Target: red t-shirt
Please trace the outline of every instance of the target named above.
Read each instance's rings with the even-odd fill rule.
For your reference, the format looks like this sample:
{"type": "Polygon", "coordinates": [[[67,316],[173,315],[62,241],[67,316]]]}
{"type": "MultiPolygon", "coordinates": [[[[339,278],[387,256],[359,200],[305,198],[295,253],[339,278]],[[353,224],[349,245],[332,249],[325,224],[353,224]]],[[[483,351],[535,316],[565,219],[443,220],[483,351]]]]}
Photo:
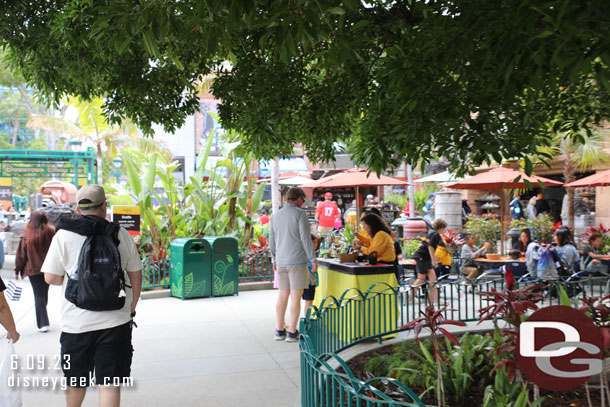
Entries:
{"type": "Polygon", "coordinates": [[[331,201],[324,201],[317,207],[316,212],[318,215],[318,226],[323,227],[334,227],[334,223],[337,215],[340,213],[338,208],[336,204],[331,201]]]}
{"type": "Polygon", "coordinates": [[[268,224],[270,220],[269,216],[265,215],[262,215],[260,218],[260,223],[263,225],[268,224]]]}

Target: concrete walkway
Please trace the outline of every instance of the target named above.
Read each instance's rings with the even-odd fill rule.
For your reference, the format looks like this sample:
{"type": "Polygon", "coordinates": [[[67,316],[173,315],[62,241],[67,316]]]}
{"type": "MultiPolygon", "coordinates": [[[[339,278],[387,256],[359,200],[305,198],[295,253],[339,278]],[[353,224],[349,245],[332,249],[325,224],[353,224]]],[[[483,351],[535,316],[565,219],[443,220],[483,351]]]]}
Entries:
{"type": "MultiPolygon", "coordinates": [[[[298,344],[273,341],[275,290],[241,292],[238,296],[183,301],[173,298],[144,299],[140,302],[133,336],[134,358],[132,366],[133,387],[122,391],[122,406],[243,406],[299,406],[299,358],[298,344]]],[[[63,294],[60,287],[51,287],[48,306],[51,328],[49,333],[37,333],[32,290],[28,280],[19,280],[24,290],[20,302],[9,302],[22,337],[15,346],[19,357],[21,377],[60,378],[62,373],[55,366],[59,353],[60,315],[59,300],[63,294]],[[35,368],[39,358],[44,358],[42,369],[35,368]]],[[[23,407],[39,406],[52,407],[65,405],[62,389],[41,388],[27,388],[23,387],[23,407]]],[[[88,390],[84,406],[98,406],[97,391],[88,390]]],[[[5,269],[1,274],[6,283],[11,274],[5,269]]],[[[4,355],[5,341],[0,341],[0,356],[4,355]]]]}

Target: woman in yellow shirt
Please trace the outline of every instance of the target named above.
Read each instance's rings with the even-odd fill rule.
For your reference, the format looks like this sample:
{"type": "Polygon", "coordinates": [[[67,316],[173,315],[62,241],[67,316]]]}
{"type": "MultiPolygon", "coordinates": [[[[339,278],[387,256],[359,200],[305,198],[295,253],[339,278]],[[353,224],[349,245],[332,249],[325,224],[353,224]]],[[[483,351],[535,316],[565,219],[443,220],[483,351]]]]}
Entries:
{"type": "Polygon", "coordinates": [[[394,242],[391,236],[391,231],[383,219],[375,214],[369,213],[364,216],[362,220],[363,224],[363,229],[370,238],[359,235],[353,244],[354,249],[360,250],[363,254],[368,255],[373,252],[377,252],[377,258],[378,262],[390,264],[394,264],[396,259],[396,254],[394,246],[394,242]]]}

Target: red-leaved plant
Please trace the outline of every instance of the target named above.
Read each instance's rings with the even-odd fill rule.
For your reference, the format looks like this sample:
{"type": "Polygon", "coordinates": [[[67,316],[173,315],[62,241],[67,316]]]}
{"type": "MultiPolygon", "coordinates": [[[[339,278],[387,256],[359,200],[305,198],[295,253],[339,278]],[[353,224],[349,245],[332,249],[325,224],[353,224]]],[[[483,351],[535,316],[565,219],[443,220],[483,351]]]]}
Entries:
{"type": "Polygon", "coordinates": [[[610,250],[610,229],[605,228],[601,223],[596,229],[592,224],[586,232],[580,235],[580,237],[588,242],[590,238],[593,234],[597,234],[601,235],[602,240],[600,245],[598,249],[600,253],[608,253],[610,250]]]}
{"type": "Polygon", "coordinates": [[[259,236],[258,241],[256,242],[251,242],[250,245],[251,250],[245,254],[244,259],[244,263],[247,265],[251,265],[255,273],[259,272],[258,268],[260,267],[267,268],[269,271],[271,267],[270,252],[269,246],[267,244],[267,239],[263,236],[259,236]]]}
{"type": "Polygon", "coordinates": [[[401,329],[412,328],[417,342],[419,339],[419,335],[424,327],[428,328],[430,335],[437,371],[437,378],[438,382],[437,391],[437,401],[439,407],[445,406],[445,395],[442,374],[441,360],[450,365],[450,361],[441,353],[437,335],[439,332],[449,339],[455,345],[459,346],[459,341],[455,335],[440,326],[443,325],[450,325],[465,326],[466,324],[461,321],[445,319],[443,314],[447,310],[446,306],[436,310],[430,297],[428,297],[428,305],[425,311],[419,311],[422,316],[413,320],[401,327],[401,329]]]}
{"type": "MultiPolygon", "coordinates": [[[[584,305],[578,309],[589,316],[600,331],[602,340],[602,371],[600,379],[601,407],[606,406],[606,398],[610,406],[610,390],[607,384],[605,361],[610,354],[610,294],[600,298],[599,297],[581,298],[580,300],[584,305]]],[[[586,388],[589,405],[591,404],[588,386],[586,388]]]]}
{"type": "Polygon", "coordinates": [[[449,229],[445,231],[445,232],[442,236],[445,243],[448,249],[454,249],[458,247],[464,243],[464,242],[460,237],[460,232],[456,230],[452,229],[449,229]]]}
{"type": "Polygon", "coordinates": [[[515,288],[515,280],[513,275],[508,269],[505,276],[506,280],[506,285],[502,292],[497,291],[493,288],[488,292],[482,292],[478,293],[482,298],[491,304],[479,310],[480,316],[480,323],[486,320],[493,319],[494,321],[503,320],[508,323],[509,327],[501,330],[503,341],[501,345],[494,350],[497,356],[504,358],[498,361],[490,373],[491,376],[499,367],[504,367],[508,370],[510,382],[514,380],[517,373],[521,382],[522,378],[518,370],[515,355],[518,334],[520,325],[524,318],[526,312],[538,309],[536,303],[542,300],[544,296],[541,292],[544,287],[540,284],[534,284],[520,288],[515,288]]]}

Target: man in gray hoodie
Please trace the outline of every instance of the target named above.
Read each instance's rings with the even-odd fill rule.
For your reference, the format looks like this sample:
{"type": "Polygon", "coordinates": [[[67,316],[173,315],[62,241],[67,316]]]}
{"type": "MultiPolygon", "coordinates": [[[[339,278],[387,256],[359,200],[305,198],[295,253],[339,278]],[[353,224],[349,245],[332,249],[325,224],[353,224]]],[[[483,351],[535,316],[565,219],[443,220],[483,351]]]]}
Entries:
{"type": "Polygon", "coordinates": [[[301,209],[304,204],[306,196],[301,188],[296,187],[288,190],[286,197],[288,203],[271,217],[270,236],[269,240],[273,263],[273,267],[279,283],[279,293],[276,305],[276,327],[275,340],[285,340],[290,343],[298,341],[297,325],[300,312],[301,297],[303,290],[309,286],[309,276],[308,261],[311,265],[311,272],[315,273],[317,269],[316,257],[311,238],[310,229],[307,213],[301,209]],[[288,326],[285,325],[285,315],[289,297],[290,301],[290,318],[288,326]]]}

